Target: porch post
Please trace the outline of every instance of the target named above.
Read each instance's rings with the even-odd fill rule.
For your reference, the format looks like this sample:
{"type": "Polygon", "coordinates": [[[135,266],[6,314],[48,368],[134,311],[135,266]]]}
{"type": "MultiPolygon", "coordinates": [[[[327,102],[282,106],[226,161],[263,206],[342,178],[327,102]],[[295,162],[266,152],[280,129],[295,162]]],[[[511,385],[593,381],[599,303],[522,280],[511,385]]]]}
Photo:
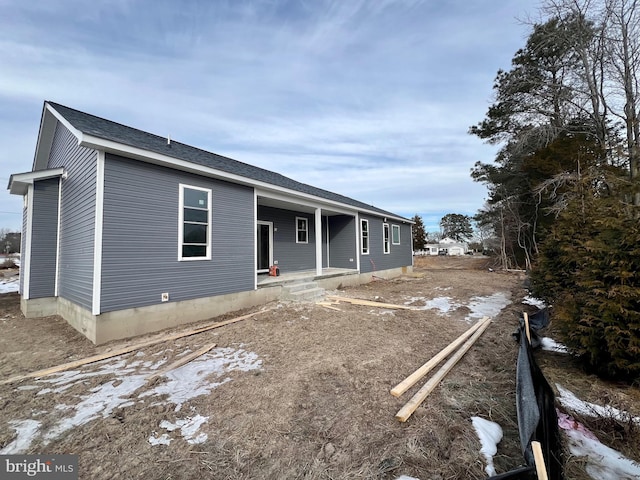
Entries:
{"type": "Polygon", "coordinates": [[[316,275],[318,276],[322,275],[322,234],[321,209],[316,207],[315,212],[315,235],[316,271],[316,275]]]}

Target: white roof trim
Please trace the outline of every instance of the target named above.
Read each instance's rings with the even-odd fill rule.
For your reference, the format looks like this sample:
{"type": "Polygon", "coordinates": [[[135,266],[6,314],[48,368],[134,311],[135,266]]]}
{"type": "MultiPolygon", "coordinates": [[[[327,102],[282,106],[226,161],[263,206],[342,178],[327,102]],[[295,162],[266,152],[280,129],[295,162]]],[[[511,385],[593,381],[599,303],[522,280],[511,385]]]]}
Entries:
{"type": "Polygon", "coordinates": [[[34,181],[50,179],[51,178],[61,177],[64,173],[64,168],[55,168],[57,169],[38,170],[38,171],[15,174],[10,175],[8,189],[11,194],[20,195],[26,195],[29,185],[33,185],[34,181]]]}
{"type": "MultiPolygon", "coordinates": [[[[306,199],[312,206],[325,205],[351,212],[358,211],[371,215],[387,217],[403,223],[415,223],[410,220],[391,214],[384,214],[371,210],[297,191],[277,186],[269,183],[251,179],[243,176],[226,172],[154,152],[137,147],[83,133],[75,128],[58,112],[49,103],[45,103],[45,109],[43,117],[34,168],[38,167],[40,141],[44,139],[42,135],[46,123],[45,119],[49,113],[66,127],[78,140],[78,145],[120,155],[154,164],[165,166],[210,177],[226,180],[231,182],[261,189],[263,196],[265,192],[273,192],[285,195],[291,199],[306,199]]],[[[47,149],[50,150],[53,132],[47,149]]],[[[54,125],[52,132],[56,130],[54,125]]]]}
{"type": "Polygon", "coordinates": [[[251,179],[243,176],[226,172],[147,150],[94,136],[80,133],[81,137],[80,145],[85,147],[120,155],[151,163],[224,180],[261,189],[260,195],[266,196],[265,192],[273,192],[285,195],[289,198],[304,199],[308,201],[308,205],[324,205],[336,207],[349,212],[359,211],[378,216],[386,216],[402,222],[408,221],[400,217],[381,213],[340,202],[334,201],[313,195],[284,188],[269,183],[251,179]]]}

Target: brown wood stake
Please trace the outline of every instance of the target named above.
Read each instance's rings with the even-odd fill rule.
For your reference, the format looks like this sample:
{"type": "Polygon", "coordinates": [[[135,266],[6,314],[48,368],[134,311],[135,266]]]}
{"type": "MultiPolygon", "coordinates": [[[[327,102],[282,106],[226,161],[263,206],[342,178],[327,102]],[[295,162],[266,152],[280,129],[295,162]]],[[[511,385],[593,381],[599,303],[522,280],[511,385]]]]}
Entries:
{"type": "Polygon", "coordinates": [[[448,356],[466,340],[470,336],[485,323],[492,320],[488,317],[483,317],[483,318],[466,331],[431,359],[415,371],[404,380],[394,387],[390,392],[393,396],[398,397],[404,393],[448,356]]]}
{"type": "Polygon", "coordinates": [[[398,412],[395,417],[402,422],[406,422],[412,414],[426,398],[437,386],[441,381],[473,345],[492,322],[485,322],[465,343],[436,373],[398,412]]]}
{"type": "Polygon", "coordinates": [[[340,301],[349,303],[357,305],[378,307],[380,308],[399,309],[403,309],[410,310],[413,308],[403,305],[390,304],[372,301],[365,300],[346,297],[334,296],[328,296],[327,298],[331,300],[340,301]]]}
{"type": "Polygon", "coordinates": [[[32,378],[37,378],[56,373],[121,355],[143,348],[165,342],[197,334],[247,319],[261,313],[271,310],[270,308],[231,319],[177,334],[167,335],[156,339],[143,342],[110,352],[99,354],[49,368],[25,374],[19,375],[0,381],[0,385],[18,382],[25,379],[32,378]]]}
{"type": "Polygon", "coordinates": [[[177,360],[163,369],[149,376],[146,380],[150,381],[171,371],[201,356],[208,352],[217,345],[213,343],[202,348],[177,360]]]}
{"type": "Polygon", "coordinates": [[[538,480],[548,480],[547,472],[543,454],[540,442],[536,441],[532,441],[531,443],[536,469],[538,480]]]}
{"type": "Polygon", "coordinates": [[[530,345],[531,343],[531,336],[530,331],[529,318],[527,313],[525,312],[524,311],[524,316],[525,330],[526,336],[529,343],[530,345]]]}

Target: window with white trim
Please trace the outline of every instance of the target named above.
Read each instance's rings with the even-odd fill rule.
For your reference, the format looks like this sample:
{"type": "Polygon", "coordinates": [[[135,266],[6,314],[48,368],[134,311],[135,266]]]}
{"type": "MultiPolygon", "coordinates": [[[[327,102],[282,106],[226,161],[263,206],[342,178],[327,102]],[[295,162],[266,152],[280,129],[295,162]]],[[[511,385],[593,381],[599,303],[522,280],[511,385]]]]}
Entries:
{"type": "Polygon", "coordinates": [[[203,259],[207,260],[211,258],[211,199],[212,193],[210,189],[180,184],[179,201],[179,243],[178,260],[196,260],[203,259]]]}
{"type": "Polygon", "coordinates": [[[383,225],[383,253],[385,254],[389,254],[390,252],[390,235],[389,224],[385,223],[383,225]]]}
{"type": "Polygon", "coordinates": [[[308,243],[308,219],[304,217],[296,217],[296,243],[308,243]]]}
{"type": "Polygon", "coordinates": [[[400,245],[400,226],[398,225],[392,225],[392,244],[395,245],[400,245]]]}
{"type": "Polygon", "coordinates": [[[361,219],[361,252],[364,256],[369,254],[369,222],[365,219],[361,219]]]}

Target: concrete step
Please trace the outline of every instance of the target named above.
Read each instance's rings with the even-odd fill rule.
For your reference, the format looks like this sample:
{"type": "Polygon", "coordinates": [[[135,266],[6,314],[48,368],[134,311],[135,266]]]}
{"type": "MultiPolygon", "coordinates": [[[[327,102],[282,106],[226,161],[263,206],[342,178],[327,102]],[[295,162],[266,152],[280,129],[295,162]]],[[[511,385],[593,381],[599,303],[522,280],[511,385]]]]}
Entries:
{"type": "Polygon", "coordinates": [[[282,295],[282,299],[293,301],[317,301],[323,299],[326,291],[322,288],[318,287],[316,282],[299,282],[297,283],[288,284],[283,286],[282,295]]]}
{"type": "Polygon", "coordinates": [[[317,287],[317,282],[309,281],[303,281],[299,282],[286,284],[282,287],[289,292],[293,293],[294,292],[311,289],[317,287]]]}
{"type": "Polygon", "coordinates": [[[287,300],[302,302],[319,301],[323,299],[325,295],[325,289],[318,287],[310,289],[302,290],[293,292],[289,292],[286,296],[287,300]]]}

